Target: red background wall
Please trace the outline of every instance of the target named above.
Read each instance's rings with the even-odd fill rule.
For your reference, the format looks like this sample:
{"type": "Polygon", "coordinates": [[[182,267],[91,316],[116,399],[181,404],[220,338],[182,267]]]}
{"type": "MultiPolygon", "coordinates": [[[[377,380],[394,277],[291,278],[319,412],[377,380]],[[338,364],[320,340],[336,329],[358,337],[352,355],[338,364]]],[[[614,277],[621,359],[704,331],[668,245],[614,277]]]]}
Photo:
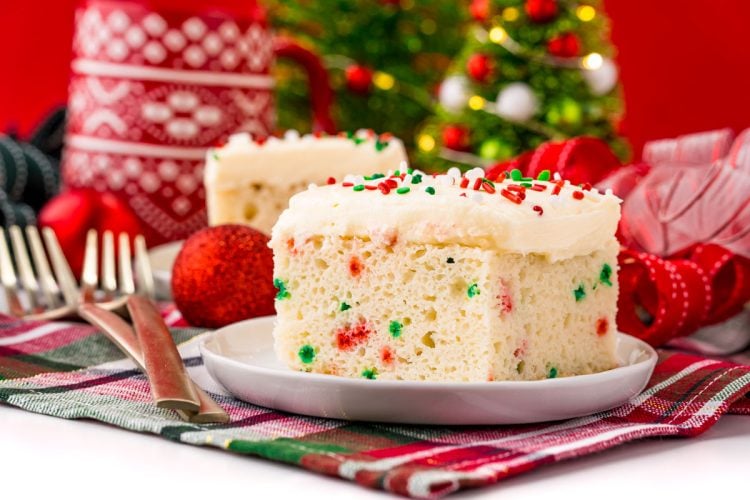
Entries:
{"type": "MultiPolygon", "coordinates": [[[[618,59],[626,104],[623,132],[629,137],[637,154],[646,140],[702,130],[730,126],[737,130],[750,126],[750,51],[747,47],[747,27],[750,23],[750,3],[746,0],[605,0],[606,9],[612,20],[612,37],[619,51],[618,59]]],[[[4,0],[0,13],[0,131],[12,126],[25,134],[53,105],[65,103],[75,0],[4,0]]]]}

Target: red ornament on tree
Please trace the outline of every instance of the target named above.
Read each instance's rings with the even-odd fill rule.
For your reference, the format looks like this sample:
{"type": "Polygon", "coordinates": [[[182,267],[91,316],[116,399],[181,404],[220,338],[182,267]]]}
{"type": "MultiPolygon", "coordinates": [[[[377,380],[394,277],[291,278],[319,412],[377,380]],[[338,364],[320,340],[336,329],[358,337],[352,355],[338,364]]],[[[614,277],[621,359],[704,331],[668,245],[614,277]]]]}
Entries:
{"type": "Polygon", "coordinates": [[[89,229],[96,229],[100,234],[108,230],[116,234],[124,232],[133,237],[141,232],[141,227],[137,218],[128,205],[111,193],[101,192],[88,188],[80,188],[67,191],[55,197],[44,206],[39,215],[39,225],[43,227],[51,227],[56,234],[65,255],[75,275],[80,275],[82,267],[86,235],[89,229]]]}
{"type": "Polygon", "coordinates": [[[449,149],[461,151],[467,149],[469,145],[469,131],[464,127],[456,125],[447,125],[442,132],[442,141],[444,146],[449,149]]]}
{"type": "Polygon", "coordinates": [[[549,54],[559,57],[575,57],[579,55],[581,50],[580,41],[577,35],[573,33],[567,32],[566,33],[562,33],[552,38],[548,41],[547,48],[549,54]]]}
{"type": "Polygon", "coordinates": [[[347,88],[353,92],[360,94],[367,94],[370,90],[372,83],[373,73],[371,69],[365,66],[357,64],[352,64],[346,68],[345,73],[347,88]]]}
{"type": "Polygon", "coordinates": [[[470,77],[476,81],[482,83],[486,81],[493,71],[493,63],[491,58],[484,54],[478,53],[470,56],[466,64],[466,70],[470,77]]]}
{"type": "Polygon", "coordinates": [[[490,4],[489,0],[472,0],[469,8],[471,16],[478,21],[483,22],[487,20],[489,16],[490,10],[490,4]]]}
{"type": "Polygon", "coordinates": [[[172,292],[175,303],[185,319],[192,325],[211,328],[216,328],[241,320],[274,313],[274,297],[272,252],[268,247],[268,237],[256,230],[246,226],[236,225],[222,225],[201,230],[187,239],[174,264],[172,275],[172,292]]]}
{"type": "Polygon", "coordinates": [[[557,0],[526,0],[525,6],[525,10],[530,19],[535,22],[541,23],[549,22],[557,16],[558,12],[558,5],[557,0]]]}

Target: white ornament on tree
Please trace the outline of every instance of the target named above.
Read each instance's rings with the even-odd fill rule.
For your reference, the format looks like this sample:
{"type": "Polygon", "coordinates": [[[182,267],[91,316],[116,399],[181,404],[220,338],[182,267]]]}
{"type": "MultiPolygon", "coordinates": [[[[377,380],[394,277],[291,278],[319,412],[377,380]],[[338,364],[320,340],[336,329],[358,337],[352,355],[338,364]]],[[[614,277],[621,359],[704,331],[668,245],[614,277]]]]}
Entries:
{"type": "Polygon", "coordinates": [[[441,105],[447,110],[451,112],[460,112],[467,104],[469,97],[469,82],[464,76],[449,76],[441,83],[439,91],[438,99],[441,105]]]}
{"type": "Polygon", "coordinates": [[[593,94],[598,95],[605,95],[614,89],[618,81],[618,69],[615,63],[609,58],[603,58],[601,65],[594,69],[581,69],[584,78],[588,84],[593,94]]]}
{"type": "Polygon", "coordinates": [[[530,86],[525,83],[520,82],[516,82],[508,85],[500,91],[495,105],[497,114],[501,117],[513,122],[525,122],[532,118],[538,109],[538,101],[536,96],[530,86]]]}

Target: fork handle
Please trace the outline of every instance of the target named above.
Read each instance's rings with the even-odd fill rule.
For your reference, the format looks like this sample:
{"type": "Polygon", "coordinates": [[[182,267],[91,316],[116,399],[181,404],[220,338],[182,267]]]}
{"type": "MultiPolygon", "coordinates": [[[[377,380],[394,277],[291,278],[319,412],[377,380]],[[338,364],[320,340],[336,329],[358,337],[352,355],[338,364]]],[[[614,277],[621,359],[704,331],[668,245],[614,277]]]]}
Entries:
{"type": "MultiPolygon", "coordinates": [[[[81,304],[78,309],[79,315],[88,322],[97,328],[124,353],[131,358],[139,369],[145,372],[145,366],[141,349],[136,336],[131,326],[115,313],[101,308],[93,304],[81,304]]],[[[200,409],[197,413],[184,410],[176,410],[184,420],[196,423],[225,423],[229,421],[229,415],[212,398],[199,387],[193,383],[200,402],[200,409]]]]}
{"type": "Polygon", "coordinates": [[[158,407],[196,412],[200,411],[200,401],[194,386],[187,373],[173,339],[161,315],[151,301],[144,297],[132,295],[127,299],[127,305],[139,342],[143,356],[144,365],[150,382],[152,395],[158,407]]]}

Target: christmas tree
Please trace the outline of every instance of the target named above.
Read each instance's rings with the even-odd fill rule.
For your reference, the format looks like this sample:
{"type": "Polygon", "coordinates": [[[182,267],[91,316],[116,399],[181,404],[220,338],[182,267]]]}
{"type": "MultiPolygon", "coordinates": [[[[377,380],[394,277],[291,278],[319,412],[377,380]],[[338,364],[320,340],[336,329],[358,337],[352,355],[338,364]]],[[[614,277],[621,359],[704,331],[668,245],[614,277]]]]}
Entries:
{"type": "Polygon", "coordinates": [[[562,140],[573,136],[587,135],[604,139],[622,158],[628,154],[626,143],[616,135],[615,126],[621,107],[621,100],[617,83],[617,69],[611,58],[613,50],[607,39],[609,23],[597,0],[572,1],[562,0],[473,0],[469,8],[475,21],[467,31],[465,44],[441,84],[434,114],[417,134],[417,164],[440,168],[457,162],[467,167],[494,165],[550,140],[562,140]]]}
{"type": "MultiPolygon", "coordinates": [[[[434,91],[464,40],[463,30],[469,17],[464,4],[450,0],[268,0],[266,4],[276,32],[289,35],[307,44],[323,57],[324,64],[329,71],[336,96],[334,115],[338,128],[342,130],[370,128],[380,132],[390,132],[403,139],[409,145],[413,144],[416,129],[434,110],[433,99],[434,91]]],[[[280,61],[276,69],[278,113],[278,126],[282,129],[310,130],[305,79],[298,67],[280,61]]]]}

